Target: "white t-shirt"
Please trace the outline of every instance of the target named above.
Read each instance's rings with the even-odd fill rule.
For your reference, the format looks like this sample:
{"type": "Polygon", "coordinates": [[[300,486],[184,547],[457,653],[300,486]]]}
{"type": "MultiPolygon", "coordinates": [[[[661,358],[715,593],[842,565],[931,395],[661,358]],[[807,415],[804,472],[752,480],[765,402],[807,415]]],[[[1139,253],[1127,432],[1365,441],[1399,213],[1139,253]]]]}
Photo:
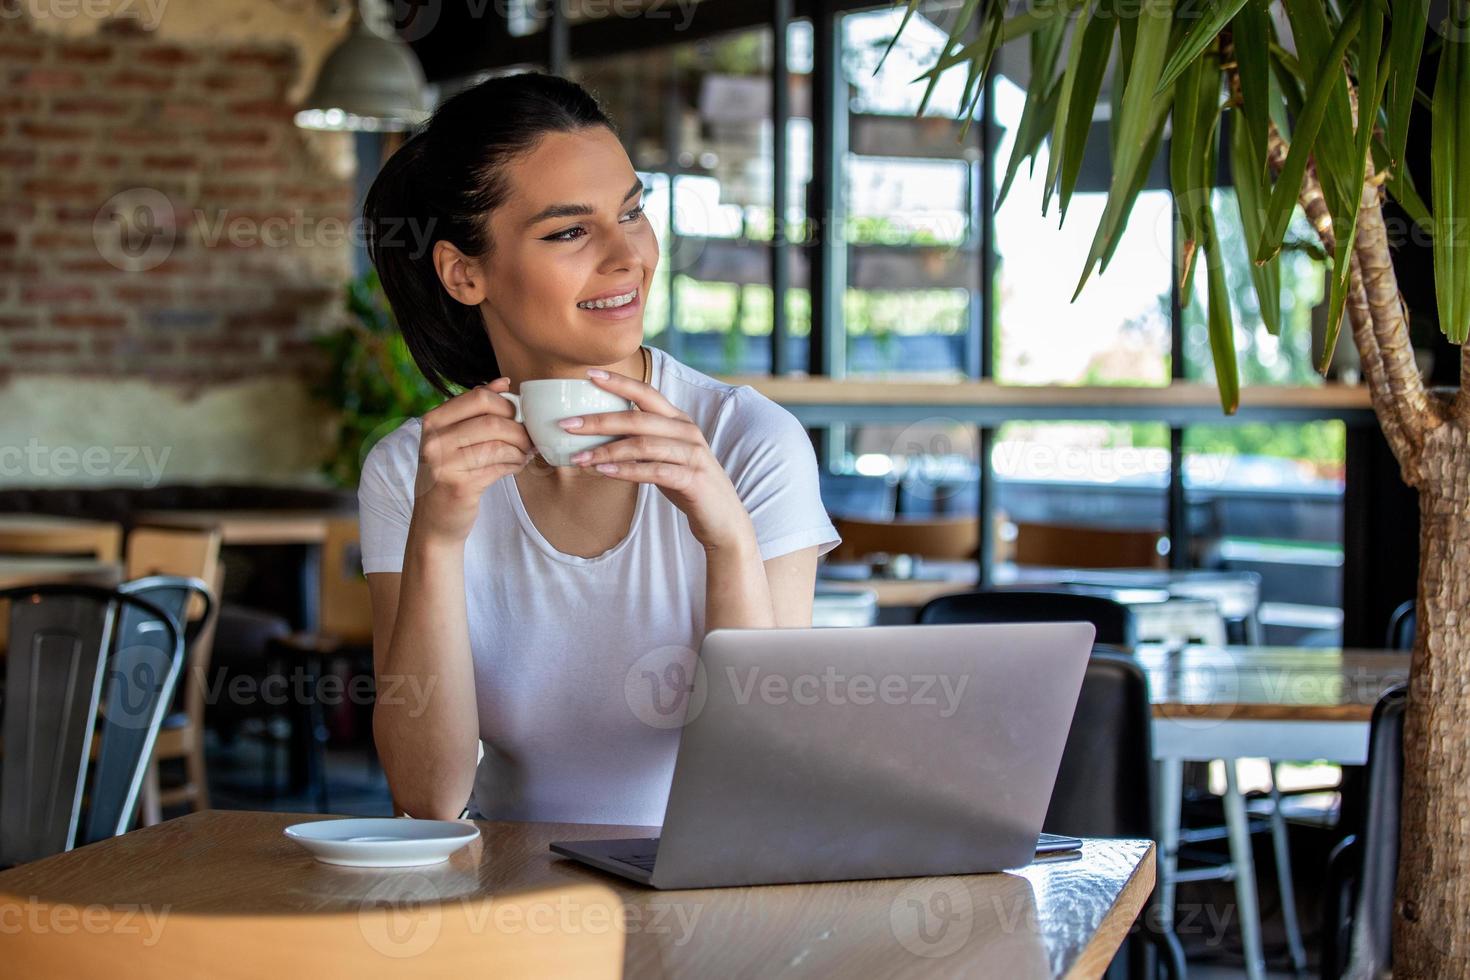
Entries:
{"type": "MultiPolygon", "coordinates": [[[[629,535],[611,549],[591,559],[555,550],[530,521],[512,477],[488,487],[465,547],[466,600],[484,756],[477,771],[470,815],[494,819],[654,825],[662,824],[688,684],[704,633],[705,557],[684,516],[653,484],[641,483],[629,535]]],[[[752,518],[762,561],[816,544],[823,555],[840,541],[820,498],[816,457],[805,429],[790,412],[749,386],[726,385],[652,347],[652,385],[698,424],[752,518]]],[[[365,460],[359,490],[362,562],[365,573],[400,571],[412,511],[421,421],[413,418],[375,445],[365,460]]]]}

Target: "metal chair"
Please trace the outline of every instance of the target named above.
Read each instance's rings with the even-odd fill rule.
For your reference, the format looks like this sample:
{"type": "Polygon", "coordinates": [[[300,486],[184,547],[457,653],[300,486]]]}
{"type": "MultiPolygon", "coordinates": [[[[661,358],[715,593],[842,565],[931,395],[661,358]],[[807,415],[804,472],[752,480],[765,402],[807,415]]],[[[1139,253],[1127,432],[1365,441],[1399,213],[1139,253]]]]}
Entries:
{"type": "Polygon", "coordinates": [[[991,589],[940,596],[931,600],[920,609],[917,620],[921,624],[1048,622],[1080,620],[1093,623],[1097,631],[1095,642],[1129,650],[1135,647],[1137,634],[1133,613],[1127,606],[1105,597],[1060,591],[1028,591],[1001,589],[991,589]]]}
{"type": "Polygon", "coordinates": [[[105,709],[83,841],[122,832],[135,809],[154,740],[183,663],[185,646],[177,618],[147,595],[76,584],[30,586],[0,590],[0,599],[11,602],[10,637],[3,725],[6,750],[0,762],[0,865],[17,864],[71,849],[77,843],[94,735],[100,713],[105,709]]]}
{"type": "MultiPolygon", "coordinates": [[[[168,715],[184,666],[171,667],[171,647],[162,647],[166,622],[140,614],[135,606],[123,606],[108,675],[105,706],[99,723],[97,760],[85,827],[77,843],[89,843],[126,832],[131,824],[164,719],[168,715]],[[160,678],[173,669],[167,696],[163,696],[160,678]],[[141,758],[141,778],[135,774],[141,758]]],[[[186,656],[196,646],[214,611],[214,597],[202,579],[182,576],[156,575],[125,582],[116,589],[119,593],[151,602],[168,614],[176,630],[181,623],[186,656]],[[201,614],[191,622],[186,618],[196,605],[201,614]]]]}
{"type": "Polygon", "coordinates": [[[1329,858],[1325,904],[1321,972],[1322,980],[1337,980],[1341,977],[1374,977],[1390,975],[1392,964],[1392,921],[1400,838],[1400,812],[1403,766],[1402,748],[1404,717],[1407,704],[1407,686],[1399,684],[1382,695],[1374,709],[1370,730],[1366,780],[1367,804],[1357,827],[1335,847],[1329,858]]]}
{"type": "MultiPolygon", "coordinates": [[[[207,699],[206,680],[220,615],[208,616],[213,605],[206,596],[190,602],[185,616],[179,620],[186,630],[187,659],[170,711],[165,714],[143,787],[142,824],[151,825],[161,821],[164,806],[182,804],[193,810],[209,809],[207,772],[204,750],[204,717],[207,699]],[[159,784],[160,761],[181,761],[185,775],[182,784],[162,790],[159,784]]],[[[215,597],[223,596],[225,566],[220,561],[220,531],[216,528],[163,528],[146,526],[133,528],[126,541],[126,570],[129,581],[157,575],[187,576],[208,582],[215,597]]]]}
{"type": "MultiPolygon", "coordinates": [[[[1155,798],[1150,699],[1146,674],[1132,657],[1096,646],[1087,668],[1043,827],[1046,832],[1087,837],[1120,837],[1162,839],[1155,798]]],[[[1184,952],[1168,918],[1151,911],[1160,900],[1160,890],[1156,889],[1138,927],[1144,939],[1153,946],[1170,978],[1185,976],[1184,952]]],[[[1129,950],[1130,971],[1135,977],[1143,971],[1142,949],[1129,950]]]]}
{"type": "Polygon", "coordinates": [[[1385,644],[1388,649],[1407,651],[1412,650],[1417,629],[1416,599],[1408,599],[1396,607],[1390,617],[1385,644]]]}

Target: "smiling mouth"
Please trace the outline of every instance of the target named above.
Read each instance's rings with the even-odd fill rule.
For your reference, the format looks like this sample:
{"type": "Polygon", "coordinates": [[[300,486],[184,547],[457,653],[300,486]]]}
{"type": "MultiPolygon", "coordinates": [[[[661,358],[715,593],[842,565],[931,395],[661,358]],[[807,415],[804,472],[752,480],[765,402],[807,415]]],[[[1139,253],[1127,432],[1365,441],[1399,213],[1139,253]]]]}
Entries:
{"type": "Polygon", "coordinates": [[[639,291],[637,287],[627,293],[617,296],[576,303],[577,308],[592,310],[597,309],[610,309],[625,306],[633,302],[638,298],[639,291]]]}

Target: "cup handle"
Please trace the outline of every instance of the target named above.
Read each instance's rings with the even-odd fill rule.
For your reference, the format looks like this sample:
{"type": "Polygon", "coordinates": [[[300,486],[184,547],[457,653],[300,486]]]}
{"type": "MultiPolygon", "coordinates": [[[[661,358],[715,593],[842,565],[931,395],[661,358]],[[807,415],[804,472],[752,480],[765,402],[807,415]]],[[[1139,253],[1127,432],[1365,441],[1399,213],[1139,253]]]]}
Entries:
{"type": "Polygon", "coordinates": [[[517,393],[508,392],[499,392],[500,396],[510,401],[515,407],[515,413],[513,421],[520,423],[524,423],[521,398],[517,393]]]}

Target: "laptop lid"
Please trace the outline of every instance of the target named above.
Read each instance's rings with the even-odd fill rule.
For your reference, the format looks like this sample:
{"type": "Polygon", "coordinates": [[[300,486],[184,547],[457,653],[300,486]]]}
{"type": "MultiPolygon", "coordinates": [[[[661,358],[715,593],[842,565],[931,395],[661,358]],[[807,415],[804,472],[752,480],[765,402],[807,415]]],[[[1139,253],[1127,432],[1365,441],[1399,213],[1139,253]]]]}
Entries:
{"type": "Polygon", "coordinates": [[[702,642],[651,883],[670,888],[989,872],[1030,863],[1043,822],[1095,634],[1090,622],[885,626],[839,629],[716,629],[702,642]]]}

